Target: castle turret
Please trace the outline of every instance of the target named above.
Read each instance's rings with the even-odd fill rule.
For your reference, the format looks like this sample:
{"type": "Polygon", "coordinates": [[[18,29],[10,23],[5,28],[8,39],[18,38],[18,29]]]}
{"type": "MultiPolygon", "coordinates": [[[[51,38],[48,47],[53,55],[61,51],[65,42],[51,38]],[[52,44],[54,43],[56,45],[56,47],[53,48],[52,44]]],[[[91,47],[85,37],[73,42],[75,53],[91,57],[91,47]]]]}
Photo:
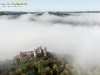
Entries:
{"type": "Polygon", "coordinates": [[[22,52],[20,52],[19,56],[21,57],[22,52]]]}
{"type": "Polygon", "coordinates": [[[42,46],[39,47],[39,52],[42,53],[42,46]]]}
{"type": "Polygon", "coordinates": [[[31,61],[33,59],[34,55],[33,51],[31,51],[31,61]]]}
{"type": "Polygon", "coordinates": [[[23,60],[22,53],[23,52],[20,52],[19,57],[20,60],[23,60]]]}
{"type": "Polygon", "coordinates": [[[37,56],[36,50],[34,48],[34,58],[38,57],[37,56]]]}
{"type": "Polygon", "coordinates": [[[45,46],[43,51],[44,55],[45,56],[48,54],[46,52],[47,48],[45,46]]]}

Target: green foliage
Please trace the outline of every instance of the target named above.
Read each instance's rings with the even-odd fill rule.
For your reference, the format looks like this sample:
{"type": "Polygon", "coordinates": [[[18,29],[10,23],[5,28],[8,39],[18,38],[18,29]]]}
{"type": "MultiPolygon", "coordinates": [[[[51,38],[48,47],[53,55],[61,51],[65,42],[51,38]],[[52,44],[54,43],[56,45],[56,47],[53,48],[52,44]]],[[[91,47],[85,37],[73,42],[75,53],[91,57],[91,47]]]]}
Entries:
{"type": "Polygon", "coordinates": [[[10,64],[10,65],[6,63],[7,66],[5,66],[5,68],[0,69],[0,75],[100,75],[100,67],[96,66],[95,67],[87,66],[89,67],[85,66],[83,67],[81,66],[77,63],[72,61],[72,58],[68,56],[60,57],[58,58],[57,54],[56,56],[55,56],[51,54],[48,56],[43,56],[36,58],[32,60],[30,59],[18,61],[17,64],[12,64],[14,65],[10,64]],[[10,68],[6,67],[8,66],[10,66],[10,68]],[[2,74],[5,73],[7,74],[2,74]]]}

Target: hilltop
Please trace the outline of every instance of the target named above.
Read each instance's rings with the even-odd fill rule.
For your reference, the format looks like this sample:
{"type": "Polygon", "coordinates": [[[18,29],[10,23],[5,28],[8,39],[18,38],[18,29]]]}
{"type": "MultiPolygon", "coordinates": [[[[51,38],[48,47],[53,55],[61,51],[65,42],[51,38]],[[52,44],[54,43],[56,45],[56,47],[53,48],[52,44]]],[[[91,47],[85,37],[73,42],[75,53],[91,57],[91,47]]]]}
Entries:
{"type": "Polygon", "coordinates": [[[46,48],[39,47],[35,49],[33,51],[21,52],[18,54],[22,57],[19,59],[17,54],[17,57],[14,57],[13,61],[13,63],[11,63],[12,61],[9,61],[9,63],[5,63],[5,65],[3,62],[2,68],[0,65],[1,70],[0,68],[0,75],[100,75],[100,67],[95,65],[96,66],[94,66],[87,62],[86,65],[81,65],[75,61],[74,57],[69,55],[64,55],[52,53],[47,51],[47,48],[46,48]],[[29,55],[32,54],[33,54],[36,53],[36,57],[35,55],[31,56],[29,55]],[[44,51],[45,51],[45,54],[41,52],[44,51]],[[16,60],[16,64],[14,61],[14,60],[16,60]],[[33,57],[32,59],[30,58],[33,57]],[[23,56],[24,55],[26,56],[23,56]],[[29,58],[26,58],[27,57],[29,58]]]}

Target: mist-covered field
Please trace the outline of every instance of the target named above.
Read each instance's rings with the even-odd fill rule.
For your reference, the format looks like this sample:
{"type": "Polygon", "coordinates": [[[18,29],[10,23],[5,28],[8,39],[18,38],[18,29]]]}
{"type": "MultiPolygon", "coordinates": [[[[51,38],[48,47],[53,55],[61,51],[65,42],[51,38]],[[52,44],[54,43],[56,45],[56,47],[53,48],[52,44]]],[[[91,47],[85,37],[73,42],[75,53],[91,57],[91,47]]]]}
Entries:
{"type": "Polygon", "coordinates": [[[47,13],[44,14],[40,16],[37,16],[30,14],[23,15],[19,16],[16,18],[13,17],[15,16],[0,16],[0,60],[8,59],[12,59],[15,55],[19,54],[19,52],[26,51],[30,51],[37,47],[41,45],[47,47],[47,50],[51,52],[54,52],[58,54],[68,54],[76,56],[76,59],[83,62],[87,60],[91,62],[100,63],[100,25],[100,15],[99,13],[89,14],[82,14],[70,16],[65,16],[61,17],[53,15],[51,15],[47,13]]]}

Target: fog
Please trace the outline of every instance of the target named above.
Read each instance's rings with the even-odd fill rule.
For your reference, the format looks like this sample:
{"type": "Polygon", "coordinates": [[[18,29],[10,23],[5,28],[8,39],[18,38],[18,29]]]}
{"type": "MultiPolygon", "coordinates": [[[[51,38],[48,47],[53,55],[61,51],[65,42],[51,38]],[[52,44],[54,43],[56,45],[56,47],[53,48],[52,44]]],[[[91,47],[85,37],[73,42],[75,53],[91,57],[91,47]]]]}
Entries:
{"type": "Polygon", "coordinates": [[[22,15],[16,18],[11,18],[14,16],[1,16],[0,19],[0,60],[7,59],[12,59],[15,55],[19,54],[19,52],[35,50],[33,49],[39,47],[37,46],[47,47],[47,50],[51,52],[54,52],[60,54],[68,54],[77,56],[77,59],[88,60],[94,61],[97,62],[97,61],[100,62],[99,58],[100,56],[100,18],[100,14],[80,14],[79,16],[73,15],[75,16],[67,16],[61,17],[53,15],[51,15],[47,13],[44,14],[40,16],[36,16],[31,14],[22,15]]]}

